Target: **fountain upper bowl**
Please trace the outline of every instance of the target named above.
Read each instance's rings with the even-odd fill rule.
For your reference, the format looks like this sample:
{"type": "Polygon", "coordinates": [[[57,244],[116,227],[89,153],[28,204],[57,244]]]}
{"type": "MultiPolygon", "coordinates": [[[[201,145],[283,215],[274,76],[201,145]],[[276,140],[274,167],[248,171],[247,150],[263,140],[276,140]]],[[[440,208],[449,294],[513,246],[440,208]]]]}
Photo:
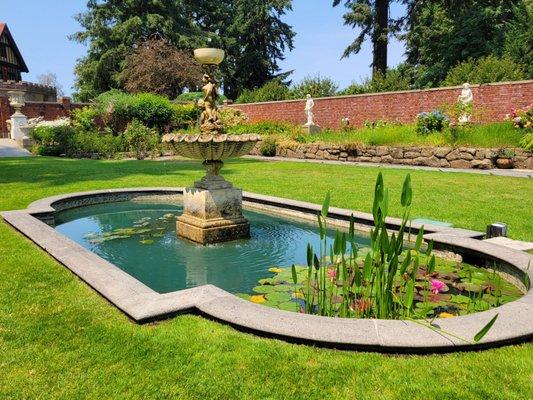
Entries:
{"type": "Polygon", "coordinates": [[[225,54],[224,50],[215,48],[200,48],[194,50],[194,56],[197,61],[202,64],[213,65],[218,65],[225,59],[225,54]]]}
{"type": "Polygon", "coordinates": [[[188,158],[203,160],[223,160],[240,157],[249,153],[261,138],[259,135],[254,134],[232,135],[206,135],[168,134],[162,137],[163,142],[171,144],[178,155],[188,158]]]}

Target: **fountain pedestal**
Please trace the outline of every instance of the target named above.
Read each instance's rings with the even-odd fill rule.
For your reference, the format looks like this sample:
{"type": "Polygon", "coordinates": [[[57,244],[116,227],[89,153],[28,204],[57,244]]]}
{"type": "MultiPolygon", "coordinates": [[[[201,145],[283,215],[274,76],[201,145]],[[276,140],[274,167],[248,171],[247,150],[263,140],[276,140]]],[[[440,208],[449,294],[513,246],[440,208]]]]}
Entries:
{"type": "Polygon", "coordinates": [[[181,237],[203,245],[249,238],[250,234],[250,223],[242,216],[242,190],[234,187],[217,173],[223,165],[222,161],[207,161],[203,163],[208,169],[207,175],[201,180],[195,183],[194,187],[185,189],[183,197],[184,212],[177,220],[177,234],[181,237]]]}

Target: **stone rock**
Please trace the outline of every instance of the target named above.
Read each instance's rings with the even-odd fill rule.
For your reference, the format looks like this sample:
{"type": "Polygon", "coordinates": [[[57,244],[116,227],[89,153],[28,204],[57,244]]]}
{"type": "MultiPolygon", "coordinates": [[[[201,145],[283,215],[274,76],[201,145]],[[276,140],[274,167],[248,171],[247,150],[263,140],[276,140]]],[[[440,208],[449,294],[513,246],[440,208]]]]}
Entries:
{"type": "Polygon", "coordinates": [[[475,159],[480,160],[484,160],[482,159],[489,158],[490,158],[490,154],[487,158],[487,151],[484,149],[478,149],[475,154],[475,159]]]}
{"type": "Polygon", "coordinates": [[[471,168],[471,166],[470,162],[465,160],[459,159],[458,159],[450,162],[450,164],[451,168],[455,168],[466,169],[471,168]]]}
{"type": "Polygon", "coordinates": [[[433,156],[434,152],[434,149],[432,148],[422,148],[421,151],[421,156],[424,157],[429,157],[433,156]]]}
{"type": "Polygon", "coordinates": [[[493,168],[492,162],[488,159],[483,159],[485,160],[472,160],[471,163],[470,162],[472,168],[479,169],[489,169],[493,168]]]}
{"type": "Polygon", "coordinates": [[[447,156],[452,150],[451,148],[447,147],[439,147],[434,151],[434,155],[439,158],[443,158],[447,156]]]}
{"type": "Polygon", "coordinates": [[[360,156],[355,159],[359,162],[372,162],[372,157],[360,156]]]}
{"type": "Polygon", "coordinates": [[[474,159],[473,155],[469,152],[460,152],[459,154],[459,158],[465,160],[472,160],[474,159]]]}
{"type": "Polygon", "coordinates": [[[389,149],[385,146],[380,146],[376,147],[376,155],[379,156],[384,156],[389,154],[389,149]]]}
{"type": "Polygon", "coordinates": [[[341,151],[340,153],[340,157],[345,158],[349,157],[348,156],[348,153],[344,151],[341,151]]]}
{"type": "Polygon", "coordinates": [[[402,159],[403,157],[403,153],[404,153],[402,148],[393,148],[390,150],[390,154],[393,158],[398,159],[402,159]]]}
{"type": "Polygon", "coordinates": [[[395,161],[393,157],[390,155],[386,155],[382,157],[381,162],[384,163],[390,164],[394,162],[395,161]]]}
{"type": "Polygon", "coordinates": [[[414,159],[420,157],[421,155],[421,153],[417,151],[407,151],[405,152],[404,153],[404,158],[410,159],[414,159]]]}
{"type": "Polygon", "coordinates": [[[523,168],[528,169],[529,169],[533,170],[533,157],[529,157],[524,163],[524,164],[523,168]]]}
{"type": "Polygon", "coordinates": [[[316,157],[319,159],[321,159],[325,157],[326,153],[324,150],[320,150],[316,152],[316,157]]]}
{"type": "Polygon", "coordinates": [[[450,163],[444,158],[442,159],[440,159],[439,167],[444,168],[448,168],[450,167],[450,163]]]}
{"type": "Polygon", "coordinates": [[[471,155],[475,155],[477,149],[473,148],[460,147],[458,150],[463,153],[463,152],[468,153],[471,155]]]}
{"type": "Polygon", "coordinates": [[[445,159],[451,162],[451,161],[458,160],[460,157],[460,153],[458,149],[455,149],[446,155],[445,159]]]}
{"type": "Polygon", "coordinates": [[[382,159],[382,158],[378,156],[375,156],[371,158],[372,162],[376,163],[380,163],[382,159]]]}

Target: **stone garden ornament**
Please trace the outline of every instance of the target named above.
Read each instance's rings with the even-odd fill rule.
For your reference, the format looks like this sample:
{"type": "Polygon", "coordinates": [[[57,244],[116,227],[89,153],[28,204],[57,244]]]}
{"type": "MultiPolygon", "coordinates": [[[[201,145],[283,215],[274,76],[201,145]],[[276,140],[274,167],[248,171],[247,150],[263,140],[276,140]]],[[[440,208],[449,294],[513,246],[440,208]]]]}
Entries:
{"type": "Polygon", "coordinates": [[[306,99],[305,112],[307,120],[303,127],[305,132],[308,133],[317,133],[321,130],[319,126],[314,123],[314,116],[313,109],[315,105],[314,101],[311,95],[307,93],[306,99]]]}
{"type": "Polygon", "coordinates": [[[462,112],[458,120],[459,124],[466,124],[470,122],[471,118],[471,108],[473,101],[473,94],[469,83],[464,83],[460,96],[458,98],[458,102],[461,108],[462,112]]]}
{"type": "Polygon", "coordinates": [[[189,158],[202,160],[207,174],[192,187],[185,188],[183,195],[184,212],[177,220],[177,232],[178,236],[200,244],[211,244],[250,237],[250,225],[242,213],[242,190],[234,187],[219,174],[225,160],[242,156],[251,151],[261,137],[254,134],[226,135],[217,104],[219,97],[215,73],[218,65],[223,61],[225,54],[223,50],[214,48],[201,48],[194,51],[194,55],[205,71],[203,78],[203,98],[197,102],[200,113],[198,134],[168,134],[163,137],[163,141],[171,144],[178,155],[189,158]]]}

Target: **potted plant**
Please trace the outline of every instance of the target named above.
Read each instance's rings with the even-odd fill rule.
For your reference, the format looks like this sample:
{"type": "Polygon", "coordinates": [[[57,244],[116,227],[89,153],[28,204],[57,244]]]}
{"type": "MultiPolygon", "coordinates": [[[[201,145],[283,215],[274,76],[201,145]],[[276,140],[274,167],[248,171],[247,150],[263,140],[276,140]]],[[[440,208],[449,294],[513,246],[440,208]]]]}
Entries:
{"type": "Polygon", "coordinates": [[[500,148],[494,155],[493,159],[494,158],[496,166],[501,169],[512,169],[514,165],[514,160],[516,153],[511,149],[504,148],[500,148]]]}

